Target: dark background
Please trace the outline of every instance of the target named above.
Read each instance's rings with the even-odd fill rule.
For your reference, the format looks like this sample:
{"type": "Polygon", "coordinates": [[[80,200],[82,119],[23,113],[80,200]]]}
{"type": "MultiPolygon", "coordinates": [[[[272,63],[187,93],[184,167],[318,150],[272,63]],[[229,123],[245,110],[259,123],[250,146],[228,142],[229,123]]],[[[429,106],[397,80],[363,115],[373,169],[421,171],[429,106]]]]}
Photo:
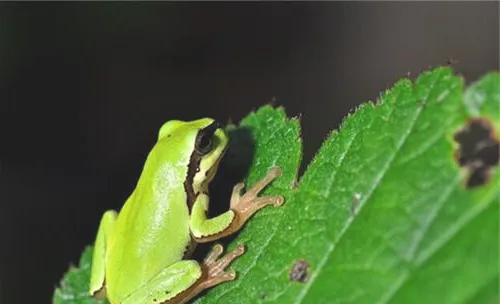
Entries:
{"type": "Polygon", "coordinates": [[[170,119],[192,119],[208,115],[225,122],[229,119],[238,121],[253,109],[274,100],[274,104],[285,106],[289,116],[303,114],[304,162],[308,162],[330,130],[337,127],[348,112],[361,102],[376,99],[381,91],[409,72],[412,77],[429,68],[445,64],[453,58],[453,67],[470,82],[487,72],[498,69],[499,2],[414,3],[375,2],[351,3],[326,3],[107,3],[59,3],[45,4],[0,2],[0,303],[49,303],[54,287],[71,262],[76,262],[84,246],[93,242],[100,217],[107,208],[119,208],[134,186],[145,156],[154,141],[159,125],[170,119]]]}

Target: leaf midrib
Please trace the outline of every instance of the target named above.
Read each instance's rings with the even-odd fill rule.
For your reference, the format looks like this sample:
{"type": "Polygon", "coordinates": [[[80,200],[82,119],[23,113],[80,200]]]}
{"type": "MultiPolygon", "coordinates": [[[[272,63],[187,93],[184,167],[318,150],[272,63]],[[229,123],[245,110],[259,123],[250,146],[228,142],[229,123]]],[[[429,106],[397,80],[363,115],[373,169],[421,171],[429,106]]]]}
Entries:
{"type": "MultiPolygon", "coordinates": [[[[416,108],[415,114],[408,128],[406,133],[403,134],[394,151],[392,157],[389,158],[378,176],[376,177],[375,182],[364,199],[359,202],[358,211],[358,217],[366,203],[371,197],[373,193],[378,186],[398,154],[405,143],[408,137],[412,132],[415,125],[430,95],[435,86],[438,81],[435,81],[432,85],[427,96],[426,95],[425,101],[422,106],[416,108]]],[[[324,266],[337,246],[341,241],[354,219],[353,217],[347,219],[346,223],[339,233],[339,236],[336,241],[331,243],[327,249],[326,252],[318,265],[317,271],[312,276],[296,299],[295,304],[303,303],[301,302],[307,295],[312,283],[321,272],[324,266]]],[[[390,115],[394,114],[393,113],[392,107],[390,115]]]]}

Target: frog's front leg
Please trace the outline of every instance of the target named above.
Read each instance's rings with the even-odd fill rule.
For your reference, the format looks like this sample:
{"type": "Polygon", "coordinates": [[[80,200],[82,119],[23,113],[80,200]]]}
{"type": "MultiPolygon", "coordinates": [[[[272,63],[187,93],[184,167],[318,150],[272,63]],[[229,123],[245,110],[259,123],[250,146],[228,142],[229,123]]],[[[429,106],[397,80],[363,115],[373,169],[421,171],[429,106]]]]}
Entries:
{"type": "Polygon", "coordinates": [[[205,289],[235,278],[235,272],[225,272],[225,269],[230,263],[244,252],[244,247],[241,245],[231,252],[219,259],[222,252],[222,246],[217,244],[207,256],[201,266],[196,261],[190,260],[183,260],[175,263],[167,267],[159,273],[150,281],[142,287],[137,290],[121,302],[121,304],[180,304],[185,303],[205,289]]]}
{"type": "Polygon", "coordinates": [[[274,167],[268,171],[267,175],[263,179],[259,181],[248,191],[243,195],[239,195],[245,184],[241,183],[234,186],[230,204],[230,210],[214,218],[207,219],[206,214],[208,210],[209,197],[205,194],[200,194],[197,198],[192,210],[190,220],[190,227],[195,241],[199,243],[213,241],[238,231],[253,214],[267,205],[271,205],[280,206],[284,200],[282,196],[265,196],[259,197],[258,195],[264,188],[281,174],[280,168],[274,167]]]}

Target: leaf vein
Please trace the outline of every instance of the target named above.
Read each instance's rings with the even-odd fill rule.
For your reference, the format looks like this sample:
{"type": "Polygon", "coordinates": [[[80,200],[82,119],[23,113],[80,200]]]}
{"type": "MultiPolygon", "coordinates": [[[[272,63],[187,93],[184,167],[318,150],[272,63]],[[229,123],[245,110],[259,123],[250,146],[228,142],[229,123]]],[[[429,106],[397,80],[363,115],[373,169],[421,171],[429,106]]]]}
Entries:
{"type": "MultiPolygon", "coordinates": [[[[429,220],[424,224],[423,228],[414,241],[410,245],[406,259],[411,262],[414,258],[417,251],[426,233],[429,229],[438,216],[442,208],[449,197],[460,180],[460,176],[458,175],[447,185],[449,185],[443,193],[438,200],[436,204],[437,207],[433,210],[429,217],[429,220]]],[[[383,294],[377,303],[389,303],[395,296],[402,286],[403,286],[407,283],[409,278],[411,277],[410,271],[407,267],[399,279],[392,285],[396,288],[391,288],[388,293],[383,294]]]]}
{"type": "Polygon", "coordinates": [[[424,224],[420,232],[411,244],[408,251],[407,258],[410,261],[414,259],[417,252],[422,241],[423,241],[424,237],[432,225],[438,217],[447,200],[453,191],[456,186],[460,181],[461,177],[458,173],[448,184],[448,185],[442,193],[435,205],[437,206],[432,210],[428,216],[428,220],[424,224]]]}
{"type": "Polygon", "coordinates": [[[440,250],[445,244],[451,240],[471,221],[478,215],[485,210],[496,197],[500,194],[496,192],[491,197],[487,197],[479,202],[476,202],[475,208],[472,208],[455,222],[446,232],[441,235],[441,237],[434,241],[433,245],[426,251],[424,251],[416,261],[416,265],[421,266],[428,261],[430,257],[440,250]]]}

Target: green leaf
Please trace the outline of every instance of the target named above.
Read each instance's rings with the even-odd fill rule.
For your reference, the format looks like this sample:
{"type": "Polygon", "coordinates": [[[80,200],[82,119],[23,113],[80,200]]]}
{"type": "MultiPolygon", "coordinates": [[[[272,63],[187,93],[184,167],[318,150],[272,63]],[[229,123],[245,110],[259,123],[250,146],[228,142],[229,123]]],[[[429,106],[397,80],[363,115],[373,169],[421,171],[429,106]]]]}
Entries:
{"type": "Polygon", "coordinates": [[[106,301],[98,301],[93,299],[88,296],[88,288],[90,280],[90,272],[92,257],[92,247],[87,247],[82,254],[78,268],[74,267],[70,267],[69,271],[65,275],[60,284],[60,287],[55,290],[53,298],[53,304],[94,304],[98,303],[100,304],[109,303],[106,301]]]}
{"type": "Polygon", "coordinates": [[[284,175],[265,191],[284,194],[286,201],[281,208],[266,207],[251,220],[229,246],[244,242],[248,252],[231,266],[239,274],[236,280],[211,289],[194,302],[203,304],[218,303],[487,303],[498,302],[500,174],[497,159],[478,153],[489,147],[498,148],[500,121],[500,73],[490,73],[463,91],[463,80],[446,67],[424,73],[413,83],[405,78],[384,93],[376,103],[365,103],[346,119],[339,130],[331,133],[297,184],[296,178],[301,156],[300,126],[297,119],[286,119],[283,109],[266,106],[251,114],[237,127],[231,129],[232,144],[223,172],[242,165],[241,158],[250,158],[247,181],[250,185],[263,176],[271,165],[280,165],[284,175]],[[461,140],[477,121],[483,130],[483,139],[461,140]],[[476,175],[484,179],[472,188],[469,181],[476,175]]]}

